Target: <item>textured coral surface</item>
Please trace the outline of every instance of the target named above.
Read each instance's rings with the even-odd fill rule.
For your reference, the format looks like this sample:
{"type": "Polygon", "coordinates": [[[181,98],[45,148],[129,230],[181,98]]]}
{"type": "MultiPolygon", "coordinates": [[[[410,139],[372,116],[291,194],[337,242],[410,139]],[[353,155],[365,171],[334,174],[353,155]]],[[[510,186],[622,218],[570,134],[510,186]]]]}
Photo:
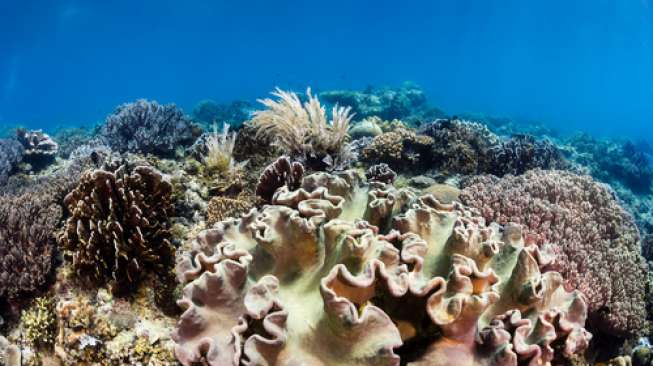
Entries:
{"type": "Polygon", "coordinates": [[[584,329],[586,303],[578,291],[565,291],[561,274],[539,270],[551,262],[551,252],[525,241],[518,226],[488,227],[460,204],[442,205],[430,195],[418,199],[410,192],[379,183],[360,185],[353,172],[335,176],[319,172],[304,178],[300,189],[290,191],[286,186],[277,189],[270,204],[241,218],[224,221],[199,235],[191,252],[178,264],[178,276],[185,285],[180,303],[184,311],[173,334],[178,360],[187,366],[200,361],[212,365],[398,365],[402,359],[412,365],[488,365],[549,364],[555,359],[563,359],[583,350],[591,337],[584,329]],[[419,350],[410,346],[417,343],[427,345],[419,350]]]}
{"type": "Polygon", "coordinates": [[[62,247],[78,273],[84,278],[90,278],[97,282],[111,281],[117,290],[134,285],[142,275],[141,271],[150,270],[163,275],[174,260],[174,248],[170,242],[169,218],[172,214],[171,192],[172,186],[158,171],[148,166],[135,166],[121,165],[116,171],[94,170],[86,172],[80,179],[80,183],[64,200],[70,215],[59,238],[62,247]]]}
{"type": "Polygon", "coordinates": [[[592,324],[604,331],[616,335],[635,334],[644,327],[646,318],[645,293],[646,265],[640,254],[638,231],[630,215],[621,208],[609,188],[587,176],[580,176],[567,172],[534,170],[520,176],[507,176],[501,179],[490,176],[481,176],[470,179],[461,194],[462,202],[478,209],[485,219],[503,224],[511,221],[523,224],[528,234],[532,234],[539,244],[550,242],[558,245],[558,253],[554,267],[561,272],[570,288],[578,289],[587,296],[592,324]]]}

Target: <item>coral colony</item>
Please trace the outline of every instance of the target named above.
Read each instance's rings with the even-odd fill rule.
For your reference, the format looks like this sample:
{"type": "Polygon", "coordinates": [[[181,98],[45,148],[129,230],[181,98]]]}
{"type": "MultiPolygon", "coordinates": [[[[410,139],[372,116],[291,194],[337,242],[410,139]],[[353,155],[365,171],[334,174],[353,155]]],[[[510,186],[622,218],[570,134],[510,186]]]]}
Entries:
{"type": "Polygon", "coordinates": [[[144,100],[120,105],[96,130],[64,129],[52,134],[19,128],[13,137],[0,139],[0,365],[199,365],[222,366],[258,365],[389,366],[653,365],[650,342],[653,280],[647,260],[653,260],[653,205],[649,151],[636,143],[598,140],[586,135],[563,138],[545,135],[545,129],[490,117],[458,118],[431,106],[418,86],[301,94],[278,89],[258,106],[245,101],[221,105],[209,100],[201,101],[189,117],[175,106],[144,100]]]}

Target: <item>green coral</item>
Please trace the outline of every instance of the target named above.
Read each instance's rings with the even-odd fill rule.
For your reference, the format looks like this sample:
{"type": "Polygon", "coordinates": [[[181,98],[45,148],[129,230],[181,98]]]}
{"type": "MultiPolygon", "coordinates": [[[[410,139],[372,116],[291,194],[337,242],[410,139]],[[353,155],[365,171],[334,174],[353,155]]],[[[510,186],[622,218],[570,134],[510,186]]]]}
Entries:
{"type": "Polygon", "coordinates": [[[34,305],[27,310],[23,311],[21,318],[25,333],[25,337],[30,343],[36,347],[49,347],[53,345],[56,331],[56,316],[54,312],[55,303],[52,298],[41,297],[36,299],[34,305]]]}

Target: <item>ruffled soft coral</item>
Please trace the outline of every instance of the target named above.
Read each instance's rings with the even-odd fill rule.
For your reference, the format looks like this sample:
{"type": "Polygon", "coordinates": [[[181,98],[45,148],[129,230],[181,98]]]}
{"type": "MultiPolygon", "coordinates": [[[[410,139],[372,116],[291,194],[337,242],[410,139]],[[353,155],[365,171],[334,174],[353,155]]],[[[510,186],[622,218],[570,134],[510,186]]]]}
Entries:
{"type": "Polygon", "coordinates": [[[517,361],[545,365],[583,350],[591,336],[583,329],[586,313],[585,302],[579,292],[566,292],[558,272],[541,273],[541,268],[551,262],[551,252],[525,240],[517,226],[488,227],[461,204],[441,204],[430,195],[417,199],[411,192],[380,183],[360,184],[353,173],[337,175],[318,173],[304,177],[300,189],[278,188],[269,204],[238,219],[229,219],[200,234],[192,249],[178,264],[179,279],[186,284],[180,305],[185,309],[174,333],[177,358],[185,365],[201,362],[211,365],[278,365],[299,364],[322,365],[398,365],[400,360],[418,365],[517,365],[517,361]],[[418,350],[413,347],[416,342],[423,346],[418,350]]]}

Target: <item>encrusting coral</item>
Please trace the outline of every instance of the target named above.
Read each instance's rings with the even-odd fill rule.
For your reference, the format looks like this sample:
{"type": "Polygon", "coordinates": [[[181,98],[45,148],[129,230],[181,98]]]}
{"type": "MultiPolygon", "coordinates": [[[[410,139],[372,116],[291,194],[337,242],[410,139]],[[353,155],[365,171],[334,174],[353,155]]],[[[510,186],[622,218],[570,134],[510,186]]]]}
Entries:
{"type": "Polygon", "coordinates": [[[420,127],[420,133],[431,137],[433,142],[431,154],[434,165],[445,172],[467,174],[471,174],[482,171],[487,151],[490,147],[498,144],[501,140],[482,124],[469,121],[453,119],[441,119],[420,127]]]}
{"type": "Polygon", "coordinates": [[[415,197],[413,192],[378,183],[362,184],[352,171],[334,175],[318,173],[304,177],[300,188],[293,191],[282,185],[275,193],[270,204],[236,219],[226,220],[199,235],[191,251],[178,263],[178,276],[185,285],[179,305],[185,309],[172,336],[176,344],[176,356],[184,366],[200,362],[209,365],[399,365],[400,361],[412,365],[550,365],[583,351],[591,337],[585,330],[586,304],[579,291],[566,292],[559,272],[540,272],[552,259],[550,250],[539,247],[523,236],[517,225],[488,226],[459,203],[444,205],[431,196],[415,197]],[[421,352],[412,347],[417,343],[425,345],[421,352]]]}
{"type": "Polygon", "coordinates": [[[87,278],[99,283],[110,281],[115,292],[133,288],[148,270],[165,277],[174,261],[175,249],[171,242],[169,219],[172,215],[173,208],[171,195],[172,185],[154,168],[143,165],[131,166],[125,163],[113,171],[97,169],[83,174],[77,187],[65,197],[64,202],[70,214],[59,237],[59,241],[66,257],[70,260],[80,277],[87,278]]]}
{"type": "Polygon", "coordinates": [[[554,266],[564,277],[568,287],[582,291],[588,301],[591,324],[602,331],[617,336],[636,335],[646,326],[646,263],[640,254],[638,230],[631,216],[622,209],[608,187],[593,180],[588,176],[579,176],[569,172],[557,171],[532,170],[520,176],[507,176],[501,179],[493,176],[476,176],[467,181],[460,195],[461,202],[478,209],[486,220],[501,223],[516,222],[524,225],[526,232],[534,238],[538,244],[556,243],[558,252],[554,266]]]}
{"type": "Polygon", "coordinates": [[[58,152],[59,147],[57,143],[41,130],[29,130],[18,128],[16,131],[16,138],[24,146],[24,151],[23,160],[31,165],[35,168],[41,168],[44,166],[53,162],[58,152]]]}
{"type": "Polygon", "coordinates": [[[292,158],[319,169],[338,169],[348,164],[352,158],[347,144],[349,123],[352,117],[349,108],[335,106],[332,110],[331,120],[328,119],[325,109],[320,103],[317,97],[313,96],[309,88],[307,92],[307,101],[302,103],[298,95],[294,93],[278,89],[272,93],[278,100],[268,99],[258,100],[268,109],[254,112],[252,123],[258,130],[258,134],[272,138],[273,143],[292,158]]]}
{"type": "Polygon", "coordinates": [[[210,170],[220,173],[226,176],[233,176],[239,173],[247,163],[247,161],[242,162],[238,162],[234,160],[233,152],[237,135],[236,133],[229,133],[229,125],[225,123],[223,126],[223,132],[219,134],[215,124],[213,133],[208,136],[206,140],[206,154],[204,157],[204,162],[210,170]]]}

